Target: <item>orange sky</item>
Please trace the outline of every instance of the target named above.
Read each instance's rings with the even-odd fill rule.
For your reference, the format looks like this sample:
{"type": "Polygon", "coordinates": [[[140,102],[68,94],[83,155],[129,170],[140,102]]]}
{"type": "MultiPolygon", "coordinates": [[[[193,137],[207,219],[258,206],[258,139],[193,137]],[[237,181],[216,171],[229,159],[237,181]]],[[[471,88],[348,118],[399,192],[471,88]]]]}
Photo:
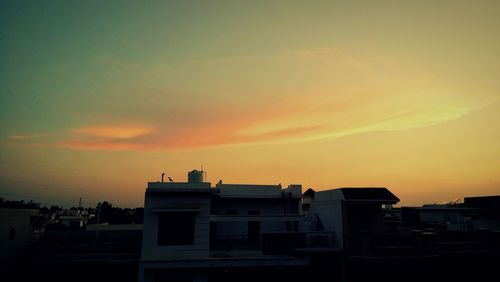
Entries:
{"type": "Polygon", "coordinates": [[[347,3],[332,1],[284,1],[240,3],[217,1],[192,3],[162,2],[142,6],[137,3],[120,3],[120,9],[111,1],[107,3],[94,2],[58,4],[48,3],[2,3],[0,33],[0,112],[0,196],[10,199],[26,199],[51,204],[77,205],[80,196],[88,206],[105,199],[119,206],[141,206],[147,181],[158,180],[162,172],[178,181],[186,181],[187,170],[204,167],[210,182],[287,184],[296,183],[319,190],[345,186],[386,186],[407,205],[450,201],[463,196],[500,194],[500,7],[497,1],[450,1],[407,3],[384,1],[354,1],[347,3]]]}

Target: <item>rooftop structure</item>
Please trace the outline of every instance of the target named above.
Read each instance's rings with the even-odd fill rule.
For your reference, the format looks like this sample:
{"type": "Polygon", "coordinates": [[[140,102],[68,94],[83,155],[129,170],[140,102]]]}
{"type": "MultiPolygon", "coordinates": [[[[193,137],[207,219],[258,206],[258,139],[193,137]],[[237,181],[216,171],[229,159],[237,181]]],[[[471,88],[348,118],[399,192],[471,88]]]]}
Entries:
{"type": "Polygon", "coordinates": [[[494,231],[500,231],[500,196],[483,196],[481,197],[468,197],[464,198],[464,202],[460,204],[441,204],[425,205],[421,207],[403,207],[401,211],[403,221],[418,226],[423,226],[453,231],[470,232],[482,229],[494,231]]]}
{"type": "Polygon", "coordinates": [[[141,277],[145,282],[152,278],[153,273],[165,268],[165,264],[172,264],[174,260],[176,268],[195,264],[202,267],[216,266],[223,267],[235,263],[240,266],[253,266],[274,264],[295,265],[307,265],[307,260],[288,256],[284,261],[262,256],[262,235],[277,232],[299,232],[299,223],[304,220],[300,205],[302,193],[302,185],[291,185],[284,189],[279,185],[225,184],[220,181],[213,188],[209,182],[203,182],[203,171],[190,171],[187,182],[149,182],[145,197],[143,243],[141,261],[141,277]],[[235,257],[246,259],[234,260],[235,257]]]}
{"type": "Polygon", "coordinates": [[[381,204],[395,204],[400,200],[385,188],[345,188],[316,192],[309,188],[307,195],[310,212],[305,216],[302,204],[302,186],[298,184],[289,185],[285,189],[282,185],[226,184],[220,181],[214,187],[208,182],[204,182],[204,171],[189,171],[187,182],[149,182],[145,195],[144,225],[140,272],[140,281],[153,281],[159,277],[167,279],[172,275],[178,277],[180,269],[204,269],[209,272],[219,269],[275,267],[306,267],[310,265],[310,256],[340,254],[344,244],[344,232],[351,232],[359,223],[357,217],[346,217],[345,209],[357,215],[359,211],[375,220],[380,218],[375,211],[381,210],[381,204]]]}
{"type": "Polygon", "coordinates": [[[390,205],[398,203],[399,199],[386,188],[382,187],[377,188],[373,187],[362,187],[356,188],[351,187],[347,188],[339,188],[315,192],[308,213],[307,222],[311,223],[310,228],[328,232],[332,232],[336,234],[336,246],[340,248],[344,248],[349,252],[355,253],[360,252],[359,247],[362,245],[360,241],[362,233],[369,233],[376,232],[381,229],[382,219],[382,205],[390,205]]]}

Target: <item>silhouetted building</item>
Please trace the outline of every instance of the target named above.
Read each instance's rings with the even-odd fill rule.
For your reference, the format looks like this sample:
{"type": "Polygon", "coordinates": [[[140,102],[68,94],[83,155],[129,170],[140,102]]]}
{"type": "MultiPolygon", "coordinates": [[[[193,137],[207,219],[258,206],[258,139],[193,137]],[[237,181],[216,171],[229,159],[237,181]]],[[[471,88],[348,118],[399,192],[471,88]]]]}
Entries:
{"type": "MultiPolygon", "coordinates": [[[[204,269],[223,269],[229,267],[237,268],[244,267],[307,265],[307,259],[289,256],[281,258],[263,256],[264,234],[276,234],[299,231],[299,226],[304,218],[301,207],[302,185],[291,185],[284,189],[279,185],[253,185],[217,183],[213,188],[210,183],[202,182],[202,172],[191,171],[188,182],[150,182],[146,191],[145,202],[143,240],[140,270],[140,280],[145,281],[153,281],[159,277],[178,277],[182,272],[172,270],[199,268],[204,269]]],[[[188,276],[195,279],[207,279],[206,275],[188,276]]]]}
{"type": "MultiPolygon", "coordinates": [[[[462,277],[474,278],[481,266],[498,258],[499,232],[486,232],[495,229],[498,217],[498,197],[467,197],[464,204],[451,207],[425,207],[409,209],[391,207],[400,200],[385,187],[340,188],[321,191],[308,190],[302,195],[302,185],[290,185],[286,188],[276,185],[224,184],[220,180],[215,186],[203,181],[203,171],[191,171],[187,182],[149,182],[145,195],[144,221],[141,258],[139,265],[139,281],[254,281],[260,279],[296,281],[310,280],[319,281],[336,280],[363,281],[369,278],[381,279],[386,276],[386,264],[392,264],[391,272],[403,275],[416,269],[426,269],[412,274],[413,281],[426,280],[431,270],[438,273],[437,278],[452,277],[456,280],[462,277]],[[470,218],[476,232],[453,232],[453,219],[463,217],[465,213],[470,218]],[[475,259],[468,270],[453,275],[448,272],[456,265],[465,266],[464,259],[475,259]],[[442,218],[443,213],[452,219],[444,228],[438,229],[436,224],[429,224],[431,218],[442,218]],[[405,221],[409,216],[417,221],[405,221]],[[439,264],[444,270],[436,269],[439,264]]],[[[482,278],[492,271],[482,269],[482,278]]]]}
{"type": "Polygon", "coordinates": [[[315,192],[314,199],[311,204],[307,218],[307,221],[312,223],[316,231],[317,230],[336,233],[336,247],[345,249],[349,254],[356,253],[361,253],[367,248],[366,243],[367,237],[375,234],[383,232],[382,219],[382,206],[396,204],[400,200],[386,188],[340,188],[330,190],[315,192]]]}
{"type": "Polygon", "coordinates": [[[87,219],[80,215],[62,215],[60,216],[59,217],[59,222],[69,228],[74,229],[83,229],[87,221],[87,219]]]}
{"type": "Polygon", "coordinates": [[[403,221],[414,226],[429,227],[450,231],[471,232],[482,229],[487,229],[491,231],[500,231],[500,196],[486,196],[482,197],[468,197],[464,198],[464,202],[460,204],[437,204],[425,205],[421,207],[402,207],[401,212],[403,221]]]}
{"type": "Polygon", "coordinates": [[[38,218],[39,210],[37,209],[7,208],[0,208],[0,264],[15,257],[25,250],[33,241],[34,237],[33,220],[38,218]]]}
{"type": "MultiPolygon", "coordinates": [[[[340,259],[344,245],[350,246],[356,244],[357,237],[363,231],[376,232],[381,227],[382,204],[395,204],[400,200],[384,188],[344,188],[318,192],[310,189],[303,195],[301,185],[290,185],[284,189],[279,185],[223,184],[221,180],[213,187],[208,183],[202,181],[203,172],[194,171],[189,173],[188,182],[149,182],[145,195],[144,225],[142,251],[139,277],[141,281],[152,281],[183,277],[190,281],[202,281],[212,277],[214,281],[229,277],[219,273],[243,268],[258,271],[271,267],[287,268],[287,273],[294,273],[290,269],[310,268],[316,265],[328,262],[330,268],[320,268],[324,271],[340,266],[340,261],[333,266],[334,261],[340,259]],[[309,210],[308,217],[304,213],[304,207],[309,210]]],[[[340,275],[340,269],[334,275],[340,275]]]]}

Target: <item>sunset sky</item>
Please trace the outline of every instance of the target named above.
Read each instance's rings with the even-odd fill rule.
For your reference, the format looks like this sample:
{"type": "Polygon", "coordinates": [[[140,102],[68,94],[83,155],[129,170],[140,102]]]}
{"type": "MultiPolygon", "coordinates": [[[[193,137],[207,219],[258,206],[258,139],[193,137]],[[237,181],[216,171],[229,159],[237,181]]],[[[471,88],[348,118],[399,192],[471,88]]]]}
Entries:
{"type": "Polygon", "coordinates": [[[176,181],[186,181],[188,170],[205,167],[209,182],[272,184],[298,184],[318,190],[352,186],[385,186],[399,197],[403,206],[445,202],[466,196],[500,194],[500,1],[147,1],[0,1],[0,197],[76,207],[80,196],[87,207],[105,199],[120,207],[142,206],[147,182],[159,180],[163,171],[176,181]]]}

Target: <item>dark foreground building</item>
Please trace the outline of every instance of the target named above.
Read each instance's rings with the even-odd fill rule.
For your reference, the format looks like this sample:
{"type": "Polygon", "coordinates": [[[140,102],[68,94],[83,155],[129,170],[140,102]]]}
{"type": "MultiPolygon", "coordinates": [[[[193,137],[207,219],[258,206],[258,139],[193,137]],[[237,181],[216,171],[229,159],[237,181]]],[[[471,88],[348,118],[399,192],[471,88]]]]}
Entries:
{"type": "Polygon", "coordinates": [[[390,208],[400,200],[385,187],[341,188],[317,192],[311,189],[301,195],[302,185],[291,185],[284,189],[279,185],[250,185],[217,183],[213,188],[210,183],[203,182],[203,172],[192,171],[188,182],[176,183],[150,182],[146,191],[145,202],[145,215],[141,259],[139,269],[139,281],[254,281],[258,279],[277,279],[289,281],[355,281],[397,279],[408,281],[440,281],[452,279],[456,281],[488,280],[496,276],[494,262],[499,261],[499,234],[496,226],[500,221],[493,198],[465,201],[475,207],[454,207],[484,209],[484,217],[476,218],[475,226],[484,226],[466,232],[449,230],[405,220],[400,216],[388,216],[395,210],[390,208]],[[485,228],[486,221],[491,228],[485,228]]]}
{"type": "Polygon", "coordinates": [[[145,195],[144,224],[116,225],[89,225],[83,230],[46,230],[39,239],[32,242],[12,259],[1,263],[1,281],[259,281],[374,281],[389,280],[418,281],[498,281],[497,265],[500,260],[500,230],[499,196],[466,198],[463,204],[399,209],[391,207],[400,200],[384,187],[340,188],[323,191],[308,190],[303,194],[301,185],[290,185],[285,188],[280,185],[225,184],[221,181],[213,186],[203,180],[203,172],[191,171],[187,182],[149,182],[145,195]]]}

